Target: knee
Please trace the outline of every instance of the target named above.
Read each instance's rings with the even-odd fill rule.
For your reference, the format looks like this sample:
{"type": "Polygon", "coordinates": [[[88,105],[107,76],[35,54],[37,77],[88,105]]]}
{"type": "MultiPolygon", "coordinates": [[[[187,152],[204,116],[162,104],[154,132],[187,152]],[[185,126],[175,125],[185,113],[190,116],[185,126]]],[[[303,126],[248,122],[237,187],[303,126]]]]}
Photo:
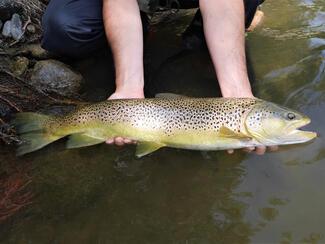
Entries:
{"type": "Polygon", "coordinates": [[[71,26],[73,18],[66,12],[62,7],[57,9],[47,9],[44,14],[42,20],[43,36],[42,40],[42,44],[43,48],[51,52],[61,54],[67,50],[71,49],[72,40],[69,34],[69,25],[71,26]]]}

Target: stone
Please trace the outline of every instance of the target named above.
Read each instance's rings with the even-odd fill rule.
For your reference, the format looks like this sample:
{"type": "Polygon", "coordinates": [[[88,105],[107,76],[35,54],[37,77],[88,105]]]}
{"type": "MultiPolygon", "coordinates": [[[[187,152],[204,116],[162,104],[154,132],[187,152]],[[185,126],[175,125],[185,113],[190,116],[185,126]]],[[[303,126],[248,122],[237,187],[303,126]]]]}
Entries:
{"type": "Polygon", "coordinates": [[[27,71],[29,63],[29,59],[25,57],[23,57],[17,56],[14,61],[11,63],[11,67],[10,68],[12,73],[17,76],[21,76],[22,75],[27,71]]]}
{"type": "Polygon", "coordinates": [[[16,14],[13,14],[11,21],[11,37],[15,40],[17,41],[21,39],[24,33],[23,32],[22,23],[21,19],[19,15],[15,13],[16,14]]]}
{"type": "Polygon", "coordinates": [[[29,33],[34,34],[36,32],[36,28],[35,25],[31,24],[29,24],[26,28],[29,33]]]}
{"type": "Polygon", "coordinates": [[[20,16],[17,14],[13,14],[11,20],[6,21],[3,28],[2,33],[2,35],[9,38],[10,37],[17,41],[20,40],[23,35],[22,21],[21,20],[20,16]]]}
{"type": "Polygon", "coordinates": [[[63,63],[55,60],[43,60],[36,63],[32,72],[30,84],[39,90],[46,92],[53,92],[59,94],[63,96],[72,97],[77,97],[82,85],[83,81],[83,77],[77,72],[73,71],[70,67],[63,63]]]}
{"type": "Polygon", "coordinates": [[[23,50],[25,52],[29,54],[32,58],[39,59],[48,59],[51,55],[50,56],[49,52],[42,48],[40,44],[39,43],[37,44],[30,44],[24,47],[23,50]]]}
{"type": "Polygon", "coordinates": [[[5,37],[11,37],[11,21],[9,20],[5,22],[2,30],[2,35],[5,37]]]}

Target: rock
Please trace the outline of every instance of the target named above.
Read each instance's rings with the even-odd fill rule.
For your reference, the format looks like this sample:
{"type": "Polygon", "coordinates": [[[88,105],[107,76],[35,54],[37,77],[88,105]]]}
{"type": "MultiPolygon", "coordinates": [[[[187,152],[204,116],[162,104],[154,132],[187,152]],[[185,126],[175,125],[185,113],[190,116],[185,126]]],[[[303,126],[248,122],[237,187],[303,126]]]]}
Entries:
{"type": "Polygon", "coordinates": [[[23,35],[22,21],[21,20],[20,16],[17,14],[13,14],[11,21],[11,37],[15,40],[17,41],[20,40],[23,35]]]}
{"type": "Polygon", "coordinates": [[[36,31],[36,29],[35,25],[31,24],[29,24],[26,29],[27,29],[28,32],[32,34],[34,34],[36,31]]]}
{"type": "Polygon", "coordinates": [[[12,64],[11,65],[11,71],[14,75],[19,76],[23,75],[27,70],[28,69],[29,61],[30,60],[25,57],[16,57],[12,64]]]}
{"type": "Polygon", "coordinates": [[[11,37],[11,20],[10,22],[9,20],[5,22],[2,30],[2,35],[5,37],[11,37]]]}
{"type": "Polygon", "coordinates": [[[2,27],[3,25],[3,23],[0,19],[0,31],[2,27]]]}
{"type": "Polygon", "coordinates": [[[33,57],[31,58],[40,59],[48,59],[51,55],[50,56],[49,52],[42,48],[40,44],[29,44],[31,45],[27,45],[23,50],[27,53],[33,57]]]}
{"type": "Polygon", "coordinates": [[[71,97],[76,97],[81,88],[82,83],[83,79],[81,75],[73,70],[68,66],[61,62],[54,60],[43,60],[36,63],[31,76],[31,85],[32,85],[39,90],[44,91],[50,92],[54,92],[61,95],[71,97]]]}
{"type": "Polygon", "coordinates": [[[7,37],[11,37],[15,40],[17,41],[20,40],[23,35],[22,22],[20,16],[17,14],[13,14],[11,20],[6,21],[3,28],[2,33],[3,36],[7,37]]]}

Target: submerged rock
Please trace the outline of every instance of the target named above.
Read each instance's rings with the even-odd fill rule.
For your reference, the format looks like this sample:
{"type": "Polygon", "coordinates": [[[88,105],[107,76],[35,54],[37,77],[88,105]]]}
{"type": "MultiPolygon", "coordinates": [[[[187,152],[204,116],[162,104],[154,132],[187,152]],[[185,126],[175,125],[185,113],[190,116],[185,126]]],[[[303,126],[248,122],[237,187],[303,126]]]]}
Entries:
{"type": "Polygon", "coordinates": [[[74,71],[68,66],[61,62],[54,60],[43,60],[36,63],[31,76],[31,85],[32,85],[39,90],[43,91],[52,92],[65,96],[69,96],[76,97],[81,88],[83,77],[78,73],[74,71]]]}

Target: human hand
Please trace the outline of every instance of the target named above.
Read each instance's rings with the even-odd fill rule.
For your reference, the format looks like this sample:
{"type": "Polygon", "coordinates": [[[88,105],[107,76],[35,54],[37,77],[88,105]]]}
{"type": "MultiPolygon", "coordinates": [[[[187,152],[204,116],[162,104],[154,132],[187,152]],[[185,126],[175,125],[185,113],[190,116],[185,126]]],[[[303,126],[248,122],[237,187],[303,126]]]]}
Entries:
{"type": "MultiPolygon", "coordinates": [[[[142,89],[141,91],[119,90],[120,91],[115,91],[108,99],[108,100],[113,99],[123,99],[140,98],[144,98],[144,95],[142,89]]],[[[134,144],[137,142],[135,141],[127,138],[119,137],[113,137],[115,138],[110,138],[106,140],[106,143],[109,144],[114,144],[120,146],[122,146],[126,144],[134,144]]]]}
{"type": "MultiPolygon", "coordinates": [[[[273,152],[278,150],[278,146],[272,146],[268,147],[264,146],[260,146],[256,147],[248,147],[243,149],[243,151],[249,153],[254,152],[258,155],[263,155],[266,151],[267,150],[268,150],[272,152],[273,152]]],[[[234,152],[234,150],[232,149],[228,150],[227,149],[228,154],[233,154],[234,152]]]]}

